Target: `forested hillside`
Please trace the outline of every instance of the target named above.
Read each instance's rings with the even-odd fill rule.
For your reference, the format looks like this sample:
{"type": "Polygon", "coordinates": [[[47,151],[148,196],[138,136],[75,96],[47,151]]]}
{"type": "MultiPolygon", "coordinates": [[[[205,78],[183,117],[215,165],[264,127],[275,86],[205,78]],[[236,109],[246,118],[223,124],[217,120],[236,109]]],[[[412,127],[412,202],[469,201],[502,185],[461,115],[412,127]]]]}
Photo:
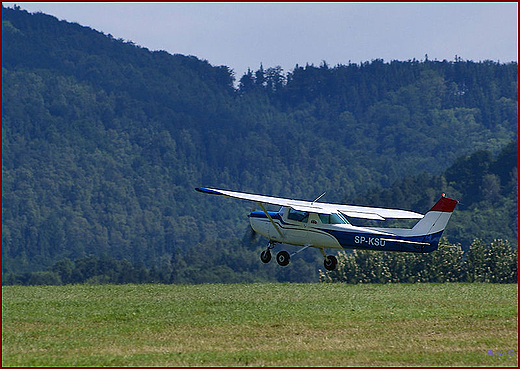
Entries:
{"type": "MultiPolygon", "coordinates": [[[[247,271],[258,267],[256,245],[245,245],[240,240],[248,228],[246,215],[255,204],[201,195],[193,187],[207,186],[311,200],[326,190],[325,202],[370,199],[370,187],[383,191],[395,184],[405,189],[408,179],[421,173],[436,178],[453,164],[471,172],[480,166],[488,166],[482,198],[457,209],[471,226],[467,228],[463,220],[448,236],[450,242],[469,242],[475,237],[511,235],[496,218],[495,204],[504,203],[503,211],[511,212],[511,188],[516,188],[515,163],[509,163],[507,174],[492,166],[501,159],[499,152],[518,137],[518,71],[516,63],[456,61],[373,61],[360,64],[307,66],[284,72],[278,67],[260,68],[239,78],[238,89],[234,89],[234,74],[227,66],[214,66],[195,57],[150,50],[79,25],[62,21],[44,14],[31,14],[19,9],[2,8],[2,264],[4,273],[46,269],[59,260],[105,255],[148,266],[180,263],[186,265],[183,279],[209,268],[198,260],[210,256],[221,274],[240,271],[227,265],[231,257],[247,271]],[[485,235],[476,234],[482,224],[495,227],[485,235]]],[[[429,193],[422,203],[393,199],[388,205],[423,212],[433,203],[438,188],[455,190],[447,195],[465,200],[476,188],[471,179],[455,168],[452,174],[444,173],[448,186],[415,186],[412,193],[429,193]]],[[[266,273],[305,275],[315,274],[315,265],[292,263],[293,270],[267,269],[266,273]]],[[[506,220],[517,215],[501,214],[506,220]]]]}

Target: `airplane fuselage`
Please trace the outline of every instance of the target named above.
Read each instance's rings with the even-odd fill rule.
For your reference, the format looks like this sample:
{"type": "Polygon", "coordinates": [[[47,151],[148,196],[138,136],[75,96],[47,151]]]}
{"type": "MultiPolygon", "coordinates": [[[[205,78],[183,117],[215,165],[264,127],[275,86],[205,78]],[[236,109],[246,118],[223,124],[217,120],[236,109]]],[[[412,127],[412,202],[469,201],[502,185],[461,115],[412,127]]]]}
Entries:
{"type": "Polygon", "coordinates": [[[282,243],[294,245],[336,249],[361,249],[387,251],[396,251],[424,253],[433,251],[437,249],[442,231],[425,234],[417,234],[410,229],[361,227],[352,225],[340,214],[326,214],[298,212],[283,206],[278,212],[269,212],[271,221],[263,211],[254,211],[249,215],[251,227],[258,233],[272,241],[282,243]],[[293,213],[299,213],[301,220],[293,213]]]}

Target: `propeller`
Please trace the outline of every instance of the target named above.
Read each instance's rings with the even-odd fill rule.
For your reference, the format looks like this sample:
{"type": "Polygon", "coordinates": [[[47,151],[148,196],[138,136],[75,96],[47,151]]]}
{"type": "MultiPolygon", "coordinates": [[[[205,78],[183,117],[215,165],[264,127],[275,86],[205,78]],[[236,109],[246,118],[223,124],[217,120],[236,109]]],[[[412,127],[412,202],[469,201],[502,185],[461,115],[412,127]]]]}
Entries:
{"type": "Polygon", "coordinates": [[[248,226],[244,234],[243,239],[242,239],[244,244],[248,245],[252,245],[256,243],[257,242],[259,238],[259,234],[250,226],[248,226]]]}

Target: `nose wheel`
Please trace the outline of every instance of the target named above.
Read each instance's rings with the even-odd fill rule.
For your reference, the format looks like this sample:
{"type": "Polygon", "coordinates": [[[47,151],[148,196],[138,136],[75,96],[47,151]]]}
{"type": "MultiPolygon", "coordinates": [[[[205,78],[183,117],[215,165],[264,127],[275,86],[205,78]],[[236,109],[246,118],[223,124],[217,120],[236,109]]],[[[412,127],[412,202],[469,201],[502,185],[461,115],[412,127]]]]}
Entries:
{"type": "Polygon", "coordinates": [[[261,261],[264,263],[269,263],[272,257],[270,250],[274,248],[274,242],[269,242],[267,249],[262,252],[260,256],[261,261]]]}
{"type": "Polygon", "coordinates": [[[264,251],[263,251],[260,256],[262,262],[265,263],[269,263],[272,257],[270,250],[269,249],[264,251]]]}

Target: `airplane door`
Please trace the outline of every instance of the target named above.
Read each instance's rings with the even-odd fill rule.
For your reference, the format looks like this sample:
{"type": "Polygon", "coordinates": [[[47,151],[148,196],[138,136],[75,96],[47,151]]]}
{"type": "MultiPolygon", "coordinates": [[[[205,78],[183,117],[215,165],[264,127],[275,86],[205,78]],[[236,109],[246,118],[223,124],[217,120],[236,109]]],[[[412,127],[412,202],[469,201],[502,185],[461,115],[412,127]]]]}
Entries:
{"type": "Polygon", "coordinates": [[[286,242],[291,244],[300,245],[305,245],[309,243],[308,226],[309,216],[309,212],[298,211],[290,208],[287,217],[287,223],[286,242]]]}

